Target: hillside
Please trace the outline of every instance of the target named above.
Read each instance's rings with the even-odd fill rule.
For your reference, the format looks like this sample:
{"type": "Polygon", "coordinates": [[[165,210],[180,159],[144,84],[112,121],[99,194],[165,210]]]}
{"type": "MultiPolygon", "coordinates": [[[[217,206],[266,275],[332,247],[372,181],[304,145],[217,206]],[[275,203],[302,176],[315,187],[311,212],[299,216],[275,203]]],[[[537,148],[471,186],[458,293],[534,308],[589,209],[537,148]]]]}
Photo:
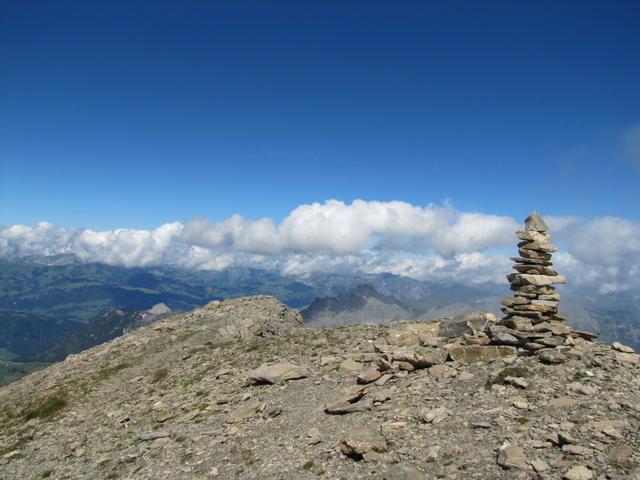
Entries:
{"type": "Polygon", "coordinates": [[[23,355],[20,360],[34,362],[55,362],[63,360],[69,355],[77,353],[110,340],[131,331],[154,322],[171,315],[171,310],[163,304],[158,304],[150,309],[142,311],[132,310],[111,309],[103,314],[93,319],[71,333],[62,337],[54,345],[49,344],[46,349],[27,355],[23,355]]]}
{"type": "Polygon", "coordinates": [[[485,479],[544,478],[549,479],[640,478],[640,356],[585,339],[587,334],[571,333],[560,347],[543,349],[547,355],[516,356],[516,347],[483,346],[485,334],[468,322],[466,338],[440,338],[438,322],[397,323],[315,330],[304,325],[299,314],[269,297],[252,297],[219,302],[155,323],[79,354],[0,389],[0,478],[272,479],[311,478],[359,479],[485,479]]]}
{"type": "Polygon", "coordinates": [[[335,297],[316,298],[308,307],[301,311],[304,321],[316,327],[323,327],[353,324],[383,323],[395,320],[405,320],[413,318],[413,313],[407,310],[401,302],[389,295],[383,295],[370,285],[364,284],[356,287],[335,297]]]}

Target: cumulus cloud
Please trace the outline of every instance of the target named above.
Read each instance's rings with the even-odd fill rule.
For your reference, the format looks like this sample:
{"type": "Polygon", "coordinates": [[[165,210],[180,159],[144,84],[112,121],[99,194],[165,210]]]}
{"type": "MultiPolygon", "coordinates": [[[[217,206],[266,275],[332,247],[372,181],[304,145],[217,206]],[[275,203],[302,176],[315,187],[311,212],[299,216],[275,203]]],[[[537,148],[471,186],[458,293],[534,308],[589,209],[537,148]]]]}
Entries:
{"type": "Polygon", "coordinates": [[[226,246],[240,251],[264,254],[288,252],[298,253],[317,252],[328,252],[340,255],[356,253],[380,245],[388,245],[395,249],[409,249],[406,239],[419,239],[422,251],[431,249],[442,255],[453,255],[460,252],[470,252],[509,243],[517,224],[509,217],[473,213],[459,212],[449,206],[439,207],[432,205],[422,207],[399,201],[385,202],[355,200],[351,205],[334,199],[321,204],[317,203],[302,205],[293,210],[277,227],[271,219],[263,219],[253,222],[236,215],[218,224],[205,219],[195,219],[187,222],[182,233],[182,240],[199,246],[215,248],[226,246]]]}
{"type": "MultiPolygon", "coordinates": [[[[418,206],[399,201],[385,202],[356,200],[351,205],[334,199],[323,203],[300,205],[278,224],[269,218],[250,220],[237,214],[217,223],[201,218],[165,224],[155,229],[120,229],[101,231],[86,229],[61,229],[43,221],[34,227],[13,225],[0,230],[0,256],[71,253],[83,260],[126,266],[172,265],[188,268],[219,270],[233,266],[249,266],[277,270],[288,275],[303,275],[312,272],[389,272],[421,279],[455,281],[476,283],[505,281],[504,276],[510,269],[509,253],[515,253],[515,232],[522,224],[509,217],[457,210],[449,205],[418,206]]],[[[640,287],[640,223],[612,216],[584,220],[576,217],[546,217],[554,238],[563,248],[554,258],[559,271],[567,275],[573,285],[594,287],[603,292],[640,287]]]]}

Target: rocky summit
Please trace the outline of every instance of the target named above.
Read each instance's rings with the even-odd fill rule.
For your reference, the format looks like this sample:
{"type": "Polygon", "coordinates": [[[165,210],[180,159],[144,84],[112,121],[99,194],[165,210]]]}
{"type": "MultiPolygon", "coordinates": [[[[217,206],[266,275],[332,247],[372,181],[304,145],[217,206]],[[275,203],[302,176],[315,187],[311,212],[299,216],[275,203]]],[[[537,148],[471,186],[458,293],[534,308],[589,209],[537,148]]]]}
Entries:
{"type": "MultiPolygon", "coordinates": [[[[511,315],[499,321],[486,314],[462,316],[454,322],[399,322],[383,325],[357,325],[314,330],[304,325],[300,314],[270,297],[260,296],[211,303],[193,311],[172,316],[81,353],[0,389],[0,479],[318,479],[599,479],[640,479],[640,356],[623,344],[609,346],[577,331],[526,338],[540,323],[552,323],[554,312],[531,309],[514,311],[538,312],[541,316],[511,315]],[[522,339],[542,345],[543,357],[522,346],[522,339]],[[561,337],[563,345],[549,346],[541,341],[561,337]]],[[[534,218],[524,241],[547,248],[544,223],[534,218]]],[[[537,296],[513,296],[532,300],[551,293],[515,291],[537,296]]],[[[549,269],[522,275],[549,276],[549,269]]]]}

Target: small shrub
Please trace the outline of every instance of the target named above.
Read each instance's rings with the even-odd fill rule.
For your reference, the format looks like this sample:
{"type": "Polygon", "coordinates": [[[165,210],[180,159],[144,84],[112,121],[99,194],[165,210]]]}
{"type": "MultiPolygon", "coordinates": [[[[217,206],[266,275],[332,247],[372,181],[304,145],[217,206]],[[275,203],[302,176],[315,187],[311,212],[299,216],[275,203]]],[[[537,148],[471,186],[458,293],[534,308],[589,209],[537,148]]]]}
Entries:
{"type": "Polygon", "coordinates": [[[22,415],[25,421],[26,421],[36,418],[47,418],[52,416],[66,406],[67,402],[67,393],[61,390],[53,394],[44,398],[32,407],[25,410],[22,415]]]}
{"type": "Polygon", "coordinates": [[[45,471],[40,474],[40,478],[43,479],[49,478],[53,473],[53,470],[51,469],[45,471]]]}
{"type": "Polygon", "coordinates": [[[582,371],[577,371],[574,376],[574,380],[578,381],[583,379],[588,378],[588,374],[586,372],[582,371]]]}

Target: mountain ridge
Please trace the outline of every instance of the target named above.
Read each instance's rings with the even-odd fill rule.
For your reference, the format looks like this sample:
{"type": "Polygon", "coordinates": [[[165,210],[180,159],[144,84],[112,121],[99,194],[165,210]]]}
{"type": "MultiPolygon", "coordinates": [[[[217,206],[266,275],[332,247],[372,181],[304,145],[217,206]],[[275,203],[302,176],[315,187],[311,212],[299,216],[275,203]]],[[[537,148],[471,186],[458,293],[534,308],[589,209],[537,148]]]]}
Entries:
{"type": "Polygon", "coordinates": [[[314,330],[303,323],[300,314],[271,297],[257,296],[207,304],[193,311],[181,313],[131,332],[0,388],[0,460],[0,478],[176,478],[265,479],[366,478],[385,480],[446,478],[453,480],[529,478],[539,472],[550,478],[637,478],[640,447],[640,356],[576,335],[564,346],[552,349],[560,363],[542,364],[538,357],[514,355],[515,348],[487,346],[486,351],[500,354],[486,359],[469,357],[481,347],[461,338],[440,338],[438,322],[404,322],[381,325],[356,325],[314,330]],[[577,471],[590,476],[572,477],[577,471]]]}

